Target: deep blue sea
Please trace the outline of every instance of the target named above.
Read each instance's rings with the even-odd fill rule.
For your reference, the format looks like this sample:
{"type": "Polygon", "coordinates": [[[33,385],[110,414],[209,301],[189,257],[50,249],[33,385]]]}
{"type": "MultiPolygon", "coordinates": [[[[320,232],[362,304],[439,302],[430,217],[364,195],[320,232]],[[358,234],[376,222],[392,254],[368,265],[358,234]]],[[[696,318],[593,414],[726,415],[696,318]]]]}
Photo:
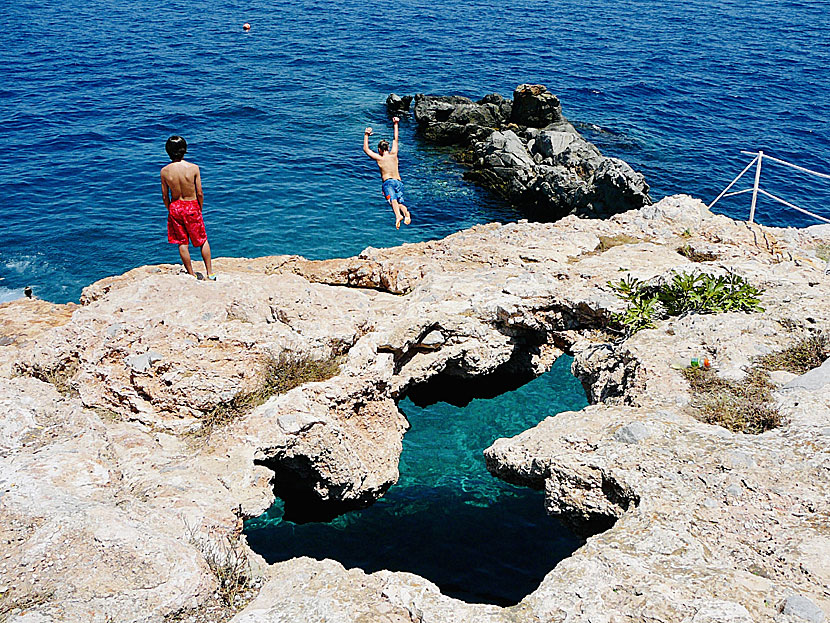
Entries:
{"type": "MultiPolygon", "coordinates": [[[[202,166],[207,230],[215,257],[292,253],[314,258],[352,255],[364,249],[441,237],[479,222],[516,220],[520,215],[501,201],[464,182],[448,152],[419,141],[410,119],[402,122],[401,170],[414,223],[398,232],[381,194],[377,169],[360,150],[364,126],[376,128],[373,143],[392,132],[383,104],[386,94],[510,94],[519,82],[544,83],[562,99],[564,113],[607,155],[623,158],[645,174],[655,199],[683,191],[710,202],[749,160],[740,150],[757,150],[830,173],[830,23],[827,0],[694,0],[658,2],[647,0],[516,0],[509,2],[400,0],[396,2],[248,2],[74,0],[47,2],[5,2],[0,17],[0,301],[18,297],[28,284],[39,297],[59,302],[77,300],[84,285],[142,264],[179,261],[175,247],[166,243],[166,213],[160,195],[159,170],[167,161],[163,143],[170,134],[182,134],[190,144],[189,158],[202,166]]],[[[579,408],[585,399],[565,363],[517,392],[459,410],[440,403],[422,410],[404,400],[400,405],[414,426],[405,439],[401,482],[375,507],[325,524],[296,526],[280,520],[280,506],[249,525],[252,542],[273,559],[296,554],[338,557],[349,566],[402,568],[424,574],[459,596],[507,602],[532,589],[547,569],[575,546],[573,537],[543,514],[541,495],[500,484],[484,473],[480,451],[495,438],[514,433],[563,408],[579,408]],[[385,528],[394,522],[401,539],[388,541],[385,528]],[[445,570],[448,559],[467,561],[445,570]]],[[[764,168],[762,186],[792,202],[830,217],[830,183],[769,165],[764,168]]],[[[757,219],[766,224],[803,226],[814,222],[761,199],[757,219]]],[[[740,219],[749,215],[748,195],[719,203],[717,209],[740,219]]]]}
{"type": "MultiPolygon", "coordinates": [[[[189,158],[202,166],[207,229],[215,257],[294,253],[316,258],[355,254],[364,248],[439,237],[478,222],[515,219],[514,210],[461,180],[461,171],[444,151],[421,143],[406,120],[402,130],[402,172],[415,219],[412,226],[396,233],[390,208],[383,202],[376,168],[361,151],[362,129],[371,124],[379,137],[392,134],[383,103],[388,92],[481,95],[495,91],[509,96],[519,82],[541,82],[561,97],[564,110],[607,155],[621,157],[644,172],[656,198],[682,191],[711,201],[748,161],[740,149],[760,150],[830,173],[830,25],[826,0],[691,0],[659,3],[646,0],[517,0],[509,2],[401,0],[389,6],[371,2],[248,2],[68,0],[48,3],[27,0],[4,4],[0,17],[0,285],[0,301],[31,285],[38,296],[55,301],[77,300],[83,285],[146,263],[179,261],[176,249],[167,243],[158,171],[167,161],[163,146],[170,133],[182,134],[190,144],[189,158]]],[[[769,168],[763,182],[773,193],[830,217],[830,182],[769,168]]],[[[758,218],[764,223],[803,225],[813,222],[762,199],[758,218]]],[[[737,218],[748,215],[748,195],[725,201],[719,208],[737,218]]]]}

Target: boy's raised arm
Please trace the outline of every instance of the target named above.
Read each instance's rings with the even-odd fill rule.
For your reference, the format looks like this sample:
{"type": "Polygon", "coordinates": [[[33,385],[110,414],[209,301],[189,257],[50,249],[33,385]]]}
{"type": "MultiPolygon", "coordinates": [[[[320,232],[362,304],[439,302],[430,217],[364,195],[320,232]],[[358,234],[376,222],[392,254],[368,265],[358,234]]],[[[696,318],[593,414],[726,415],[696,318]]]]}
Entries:
{"type": "Polygon", "coordinates": [[[371,150],[369,146],[368,141],[369,137],[373,132],[371,127],[367,127],[364,132],[363,151],[371,158],[375,160],[379,160],[380,156],[371,150]]]}
{"type": "Polygon", "coordinates": [[[393,141],[390,152],[392,154],[397,154],[398,152],[399,140],[398,142],[399,134],[399,117],[393,117],[393,122],[394,132],[393,141]]]}

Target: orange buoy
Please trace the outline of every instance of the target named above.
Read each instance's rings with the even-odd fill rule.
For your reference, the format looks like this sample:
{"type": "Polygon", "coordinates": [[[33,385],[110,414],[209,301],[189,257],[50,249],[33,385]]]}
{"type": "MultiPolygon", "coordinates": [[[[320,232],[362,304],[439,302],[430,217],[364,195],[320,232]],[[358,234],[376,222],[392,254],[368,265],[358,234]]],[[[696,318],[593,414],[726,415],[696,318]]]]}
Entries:
{"type": "Polygon", "coordinates": [[[243,24],[243,30],[248,31],[252,28],[251,27],[250,23],[247,23],[247,22],[243,24]]]}

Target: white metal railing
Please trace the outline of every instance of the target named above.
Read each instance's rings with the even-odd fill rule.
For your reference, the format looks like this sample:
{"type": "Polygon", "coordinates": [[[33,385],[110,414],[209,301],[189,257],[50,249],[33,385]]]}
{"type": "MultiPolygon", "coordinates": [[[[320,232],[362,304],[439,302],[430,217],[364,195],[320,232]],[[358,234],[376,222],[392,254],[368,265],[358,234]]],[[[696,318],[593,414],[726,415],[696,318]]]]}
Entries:
{"type": "Polygon", "coordinates": [[[757,202],[757,197],[759,193],[764,195],[786,206],[824,222],[830,223],[830,219],[819,215],[797,206],[759,187],[762,165],[763,161],[768,160],[822,178],[830,180],[830,175],[805,168],[765,154],[761,149],[757,152],[741,151],[742,154],[755,156],[752,160],[741,172],[720,194],[708,207],[710,208],[722,198],[752,192],[752,198],[748,222],[754,222],[755,211],[757,202]],[[756,163],[754,183],[753,187],[738,191],[728,192],[741,177],[751,168],[756,163]]]}

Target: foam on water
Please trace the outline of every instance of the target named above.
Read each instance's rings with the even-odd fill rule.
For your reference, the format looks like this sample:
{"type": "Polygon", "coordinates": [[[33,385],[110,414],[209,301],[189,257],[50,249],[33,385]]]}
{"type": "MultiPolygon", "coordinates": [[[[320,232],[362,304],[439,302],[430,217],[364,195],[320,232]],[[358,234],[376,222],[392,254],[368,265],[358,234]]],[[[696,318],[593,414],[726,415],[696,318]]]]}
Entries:
{"type": "Polygon", "coordinates": [[[10,289],[0,286],[0,304],[23,298],[24,294],[22,289],[10,289]]]}

